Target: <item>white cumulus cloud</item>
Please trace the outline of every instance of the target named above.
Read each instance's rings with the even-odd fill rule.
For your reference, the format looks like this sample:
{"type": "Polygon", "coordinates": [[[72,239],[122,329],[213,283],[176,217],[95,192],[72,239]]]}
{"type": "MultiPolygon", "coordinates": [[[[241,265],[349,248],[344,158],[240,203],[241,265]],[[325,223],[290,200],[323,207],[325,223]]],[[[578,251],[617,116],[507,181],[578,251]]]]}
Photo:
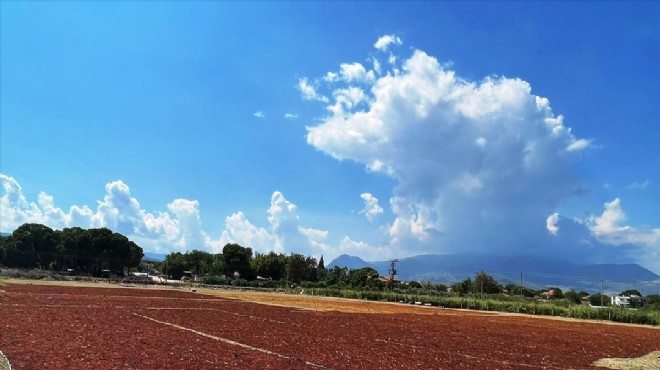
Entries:
{"type": "Polygon", "coordinates": [[[281,192],[275,191],[271,197],[270,206],[266,211],[268,227],[260,227],[250,222],[241,210],[226,217],[224,227],[217,239],[211,238],[203,229],[198,200],[176,199],[167,204],[167,212],[150,212],[144,209],[132,194],[128,185],[120,180],[109,182],[105,187],[105,193],[95,210],[86,205],[74,205],[67,212],[57,206],[53,197],[44,192],[40,193],[36,202],[31,202],[24,196],[21,185],[14,178],[0,173],[3,193],[0,199],[0,232],[10,232],[25,223],[40,223],[57,229],[76,226],[85,228],[98,227],[107,227],[128,237],[146,250],[163,253],[196,249],[219,253],[227,243],[237,243],[261,253],[273,251],[280,253],[301,253],[319,258],[321,254],[330,259],[342,253],[363,251],[369,253],[380,250],[362,242],[346,242],[349,238],[333,246],[328,243],[329,231],[306,226],[301,223],[296,205],[284,197],[281,192]]]}
{"type": "Polygon", "coordinates": [[[373,71],[367,71],[363,65],[357,62],[352,63],[344,63],[340,65],[340,75],[343,80],[347,82],[357,81],[359,82],[363,82],[374,79],[374,75],[373,71]]]}
{"type": "Polygon", "coordinates": [[[583,150],[587,148],[591,145],[591,140],[581,139],[577,139],[579,140],[575,140],[568,145],[566,149],[566,150],[570,152],[573,151],[579,151],[583,150]]]}
{"type": "Polygon", "coordinates": [[[309,83],[307,78],[300,78],[297,86],[302,96],[303,100],[309,100],[316,101],[327,102],[330,100],[325,96],[318,93],[315,86],[309,83]]]}
{"type": "Polygon", "coordinates": [[[368,220],[372,222],[380,215],[384,212],[383,208],[378,204],[378,199],[370,193],[363,193],[359,196],[364,200],[364,209],[359,213],[365,215],[368,220]]]}
{"type": "Polygon", "coordinates": [[[621,198],[615,198],[614,200],[605,203],[603,212],[600,215],[591,217],[587,221],[592,232],[600,240],[609,244],[619,245],[624,243],[639,244],[650,246],[654,246],[660,249],[660,228],[640,227],[636,227],[625,225],[627,218],[622,206],[621,198]]]}
{"type": "Polygon", "coordinates": [[[210,245],[211,241],[202,229],[197,201],[178,199],[167,205],[170,212],[158,213],[150,213],[143,209],[137,199],[131,195],[129,186],[120,180],[106,184],[104,198],[99,201],[95,210],[86,205],[73,205],[67,212],[57,206],[53,197],[44,192],[39,193],[37,202],[29,202],[23,194],[21,187],[14,178],[0,173],[0,180],[3,184],[4,194],[0,199],[0,218],[2,231],[10,231],[25,223],[38,223],[59,229],[66,227],[107,227],[116,232],[122,233],[136,242],[145,249],[158,252],[178,250],[205,249],[210,245]]]}
{"type": "Polygon", "coordinates": [[[289,119],[294,119],[298,118],[298,115],[297,114],[289,113],[285,113],[284,118],[289,119]]]}
{"type": "Polygon", "coordinates": [[[378,39],[374,45],[374,48],[378,49],[382,51],[387,51],[390,45],[399,45],[403,44],[401,38],[393,34],[391,35],[386,35],[382,36],[378,39]]]}
{"type": "Polygon", "coordinates": [[[634,227],[626,224],[627,218],[622,206],[621,198],[615,198],[614,200],[605,203],[603,211],[600,215],[591,217],[586,220],[587,225],[596,239],[603,243],[622,247],[626,245],[636,246],[638,250],[635,255],[638,262],[646,267],[655,269],[655,271],[660,270],[660,228],[655,227],[634,227]]]}
{"type": "Polygon", "coordinates": [[[558,224],[559,218],[559,214],[557,213],[552,213],[546,220],[546,227],[549,233],[553,235],[557,235],[557,233],[559,230],[558,224]]]}
{"type": "MultiPolygon", "coordinates": [[[[531,248],[539,236],[547,235],[547,216],[561,203],[581,189],[580,179],[573,169],[574,153],[589,146],[590,141],[576,138],[564,124],[564,117],[553,113],[549,99],[533,95],[530,84],[518,78],[496,77],[489,76],[480,81],[467,80],[423,51],[415,49],[410,56],[402,59],[400,69],[383,70],[378,78],[363,80],[363,93],[358,106],[348,107],[345,91],[355,78],[347,78],[328,87],[334,90],[330,106],[343,109],[329,109],[329,114],[308,128],[307,143],[339,160],[349,159],[361,163],[370,171],[384,173],[398,181],[389,203],[396,218],[389,226],[390,244],[401,246],[403,255],[415,249],[436,252],[448,251],[460,246],[462,250],[477,250],[531,248]]],[[[351,65],[356,71],[349,76],[365,76],[359,63],[344,63],[339,67],[351,65]]],[[[379,39],[378,46],[392,45],[394,38],[379,39]]]]}
{"type": "Polygon", "coordinates": [[[255,117],[260,119],[265,117],[264,113],[260,111],[256,111],[253,115],[255,117]]]}

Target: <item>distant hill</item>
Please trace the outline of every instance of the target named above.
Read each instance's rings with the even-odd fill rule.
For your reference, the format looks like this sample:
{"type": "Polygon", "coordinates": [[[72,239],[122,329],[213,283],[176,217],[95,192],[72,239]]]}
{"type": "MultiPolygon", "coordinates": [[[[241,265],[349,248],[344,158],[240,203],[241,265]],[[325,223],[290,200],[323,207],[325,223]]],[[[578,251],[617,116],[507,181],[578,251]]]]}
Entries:
{"type": "Polygon", "coordinates": [[[350,269],[357,269],[365,267],[375,267],[372,263],[367,262],[358,257],[344,254],[336,258],[328,264],[326,266],[327,269],[331,269],[337,266],[342,267],[346,267],[350,269]]]}
{"type": "MultiPolygon", "coordinates": [[[[584,265],[564,260],[529,256],[504,256],[464,253],[466,254],[434,255],[423,255],[401,258],[397,266],[398,277],[406,282],[411,280],[452,283],[471,277],[482,270],[496,278],[502,284],[514,283],[519,285],[521,271],[523,275],[524,285],[537,289],[553,286],[593,292],[600,289],[601,279],[604,280],[605,291],[617,292],[630,288],[639,289],[643,294],[660,293],[660,276],[637,264],[600,264],[584,265]]],[[[388,274],[389,261],[368,262],[354,256],[342,255],[328,264],[329,269],[334,266],[345,266],[351,269],[366,267],[373,267],[383,276],[388,274]]]]}
{"type": "Polygon", "coordinates": [[[161,254],[150,252],[144,252],[144,256],[142,259],[143,262],[151,263],[155,263],[164,261],[166,256],[165,254],[161,254]]]}
{"type": "Polygon", "coordinates": [[[11,235],[10,233],[6,233],[0,232],[0,236],[2,237],[6,237],[11,235]]]}

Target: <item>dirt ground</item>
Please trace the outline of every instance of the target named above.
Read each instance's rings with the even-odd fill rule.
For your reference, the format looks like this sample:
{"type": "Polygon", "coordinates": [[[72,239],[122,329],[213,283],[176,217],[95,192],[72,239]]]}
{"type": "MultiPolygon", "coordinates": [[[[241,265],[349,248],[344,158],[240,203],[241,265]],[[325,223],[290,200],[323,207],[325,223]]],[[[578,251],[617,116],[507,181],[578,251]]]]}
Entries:
{"type": "Polygon", "coordinates": [[[388,368],[399,369],[461,369],[592,369],[595,361],[605,358],[628,358],[648,355],[649,365],[656,369],[651,352],[660,350],[660,332],[657,328],[572,321],[545,320],[521,315],[510,315],[314,297],[216,290],[193,293],[186,289],[121,287],[107,289],[97,286],[90,287],[26,284],[7,284],[0,293],[0,347],[15,369],[72,368],[94,369],[137,368],[199,369],[300,369],[311,368],[334,369],[388,368]]]}

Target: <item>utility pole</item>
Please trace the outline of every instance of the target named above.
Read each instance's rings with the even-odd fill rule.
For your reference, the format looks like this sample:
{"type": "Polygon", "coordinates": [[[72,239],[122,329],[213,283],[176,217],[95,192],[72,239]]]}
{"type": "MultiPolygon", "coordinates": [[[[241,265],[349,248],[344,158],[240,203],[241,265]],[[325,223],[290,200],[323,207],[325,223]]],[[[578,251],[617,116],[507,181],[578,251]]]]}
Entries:
{"type": "Polygon", "coordinates": [[[603,290],[603,285],[604,281],[605,280],[601,279],[601,309],[604,305],[604,301],[603,290]]]}
{"type": "Polygon", "coordinates": [[[520,277],[520,292],[522,298],[523,296],[523,272],[521,272],[520,277]]]}
{"type": "Polygon", "coordinates": [[[392,290],[393,292],[394,282],[394,278],[397,274],[396,265],[399,261],[398,259],[393,259],[389,260],[390,264],[390,268],[389,272],[390,276],[390,282],[389,280],[391,292],[392,290]]]}

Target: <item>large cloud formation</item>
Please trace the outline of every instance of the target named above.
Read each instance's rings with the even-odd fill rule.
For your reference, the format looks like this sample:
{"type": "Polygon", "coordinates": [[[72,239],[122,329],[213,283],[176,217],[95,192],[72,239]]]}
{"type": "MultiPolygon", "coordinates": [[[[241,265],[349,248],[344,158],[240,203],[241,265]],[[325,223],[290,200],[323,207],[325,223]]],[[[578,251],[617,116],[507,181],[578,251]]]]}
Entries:
{"type": "Polygon", "coordinates": [[[10,231],[27,222],[39,223],[60,229],[66,227],[106,227],[130,237],[149,251],[164,252],[179,250],[204,249],[214,244],[202,229],[198,202],[184,199],[176,199],[167,205],[169,212],[150,213],[143,209],[138,200],[131,195],[129,186],[120,180],[106,184],[104,198],[99,201],[95,211],[87,205],[74,205],[67,211],[57,207],[52,196],[41,192],[36,203],[27,200],[19,183],[12,177],[0,173],[0,181],[5,192],[0,199],[0,228],[4,231],[10,231]]]}
{"type": "MultiPolygon", "coordinates": [[[[467,251],[534,253],[553,253],[570,251],[581,256],[593,255],[594,248],[601,248],[605,238],[594,238],[583,222],[577,222],[576,227],[587,232],[588,238],[559,243],[556,235],[568,220],[561,220],[555,212],[560,203],[581,192],[583,186],[572,166],[578,152],[590,149],[592,140],[577,138],[564,123],[564,117],[554,113],[547,98],[534,95],[528,82],[515,78],[489,76],[478,82],[465,80],[422,50],[416,50],[406,59],[384,51],[401,44],[400,38],[390,34],[375,43],[376,56],[372,58],[374,69],[362,74],[379,77],[371,79],[334,79],[330,85],[327,78],[315,80],[318,93],[334,97],[327,105],[327,113],[318,124],[308,126],[307,143],[338,160],[352,160],[362,164],[370,171],[385,173],[398,181],[389,203],[396,219],[387,227],[392,245],[404,254],[467,251]],[[386,58],[390,64],[390,70],[383,70],[379,57],[386,58]]],[[[598,235],[600,229],[601,221],[592,230],[598,235]]]]}
{"type": "MultiPolygon", "coordinates": [[[[37,202],[29,202],[23,193],[21,185],[12,177],[0,173],[0,179],[4,192],[0,200],[0,231],[10,231],[25,223],[40,223],[57,229],[76,226],[85,228],[96,227],[107,227],[128,236],[148,251],[161,252],[183,251],[196,249],[220,252],[226,243],[238,243],[262,253],[273,251],[302,253],[318,257],[323,253],[332,257],[336,256],[326,242],[328,231],[305,227],[300,223],[296,205],[286,199],[282,193],[276,191],[272,194],[270,207],[266,212],[270,228],[258,227],[251,223],[241,211],[226,217],[223,231],[216,240],[203,231],[198,200],[176,199],[167,205],[167,212],[150,212],[142,208],[138,200],[131,195],[129,186],[120,180],[106,184],[104,198],[99,201],[95,210],[86,205],[81,206],[75,205],[66,211],[56,206],[53,197],[43,192],[39,194],[37,202]]],[[[367,244],[353,242],[347,236],[335,250],[354,247],[367,251],[367,244]]]]}

